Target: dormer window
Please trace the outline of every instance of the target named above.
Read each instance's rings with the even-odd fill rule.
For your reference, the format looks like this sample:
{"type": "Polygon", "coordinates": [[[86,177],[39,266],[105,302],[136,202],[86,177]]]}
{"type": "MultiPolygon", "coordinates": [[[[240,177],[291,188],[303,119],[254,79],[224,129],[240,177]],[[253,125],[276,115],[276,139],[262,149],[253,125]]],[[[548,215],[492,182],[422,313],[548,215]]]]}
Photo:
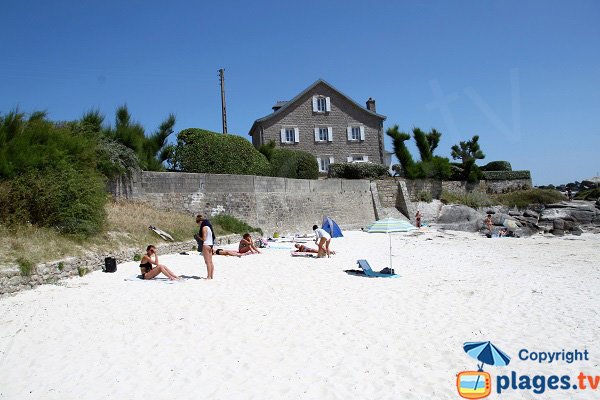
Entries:
{"type": "Polygon", "coordinates": [[[312,101],[313,108],[313,112],[318,113],[323,113],[330,112],[331,108],[330,97],[322,96],[313,96],[312,101]]]}

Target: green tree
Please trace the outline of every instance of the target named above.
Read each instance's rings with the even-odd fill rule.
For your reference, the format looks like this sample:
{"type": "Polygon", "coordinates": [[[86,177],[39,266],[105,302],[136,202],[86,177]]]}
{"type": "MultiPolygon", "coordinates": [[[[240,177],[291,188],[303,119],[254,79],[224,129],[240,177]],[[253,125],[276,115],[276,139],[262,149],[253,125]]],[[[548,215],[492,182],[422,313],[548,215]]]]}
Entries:
{"type": "Polygon", "coordinates": [[[471,140],[466,141],[462,141],[457,145],[452,146],[451,151],[451,156],[456,160],[460,159],[462,164],[463,173],[462,178],[470,182],[477,182],[481,177],[481,173],[476,164],[476,160],[485,158],[485,154],[481,150],[478,142],[480,137],[478,135],[474,135],[471,140]]]}
{"type": "Polygon", "coordinates": [[[403,170],[404,176],[410,179],[414,179],[414,161],[410,152],[406,146],[405,142],[410,139],[410,135],[406,133],[399,131],[399,126],[395,124],[392,128],[388,128],[386,132],[387,135],[392,138],[393,144],[394,152],[399,161],[401,165],[403,170]]]}

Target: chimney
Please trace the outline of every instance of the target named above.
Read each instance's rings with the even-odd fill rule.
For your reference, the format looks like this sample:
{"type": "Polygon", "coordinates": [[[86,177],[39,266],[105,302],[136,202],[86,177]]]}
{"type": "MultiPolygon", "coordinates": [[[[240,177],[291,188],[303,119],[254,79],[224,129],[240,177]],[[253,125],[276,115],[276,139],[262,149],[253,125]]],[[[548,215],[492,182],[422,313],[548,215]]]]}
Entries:
{"type": "Polygon", "coordinates": [[[376,112],[376,108],[375,99],[374,101],[371,97],[367,100],[366,104],[366,108],[370,111],[375,113],[376,112]]]}

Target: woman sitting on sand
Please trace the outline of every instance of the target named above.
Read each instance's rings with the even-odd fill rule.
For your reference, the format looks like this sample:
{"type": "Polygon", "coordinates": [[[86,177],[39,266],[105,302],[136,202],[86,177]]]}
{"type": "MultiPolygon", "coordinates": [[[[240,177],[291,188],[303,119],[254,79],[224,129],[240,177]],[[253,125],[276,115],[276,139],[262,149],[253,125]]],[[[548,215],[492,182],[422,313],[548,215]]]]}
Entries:
{"type": "Polygon", "coordinates": [[[142,257],[140,265],[142,279],[151,279],[162,273],[166,276],[171,280],[181,279],[176,275],[169,269],[165,265],[159,264],[158,258],[155,246],[149,245],[146,250],[146,254],[142,257]],[[153,263],[157,267],[152,267],[153,263]],[[152,259],[152,255],[154,255],[154,259],[152,259]]]}
{"type": "Polygon", "coordinates": [[[245,253],[249,252],[251,254],[260,254],[260,251],[254,246],[251,235],[249,233],[245,233],[242,239],[239,244],[239,248],[238,249],[239,253],[245,253]]]}
{"type": "Polygon", "coordinates": [[[240,257],[247,254],[243,253],[241,253],[233,250],[219,249],[215,249],[217,250],[213,250],[213,254],[225,256],[235,256],[240,257]]]}

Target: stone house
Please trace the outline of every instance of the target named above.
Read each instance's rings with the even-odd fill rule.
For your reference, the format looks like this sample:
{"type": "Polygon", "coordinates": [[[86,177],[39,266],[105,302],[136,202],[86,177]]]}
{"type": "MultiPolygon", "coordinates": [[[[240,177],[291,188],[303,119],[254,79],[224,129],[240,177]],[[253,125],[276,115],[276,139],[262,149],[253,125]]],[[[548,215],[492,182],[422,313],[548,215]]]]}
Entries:
{"type": "Polygon", "coordinates": [[[370,162],[384,164],[385,160],[383,129],[383,122],[387,117],[376,113],[375,100],[370,98],[363,107],[325,81],[320,79],[289,101],[278,101],[272,108],[272,113],[255,121],[249,132],[254,146],[258,147],[273,140],[278,147],[307,151],[316,157],[320,172],[327,172],[331,163],[338,162],[370,162]]]}

